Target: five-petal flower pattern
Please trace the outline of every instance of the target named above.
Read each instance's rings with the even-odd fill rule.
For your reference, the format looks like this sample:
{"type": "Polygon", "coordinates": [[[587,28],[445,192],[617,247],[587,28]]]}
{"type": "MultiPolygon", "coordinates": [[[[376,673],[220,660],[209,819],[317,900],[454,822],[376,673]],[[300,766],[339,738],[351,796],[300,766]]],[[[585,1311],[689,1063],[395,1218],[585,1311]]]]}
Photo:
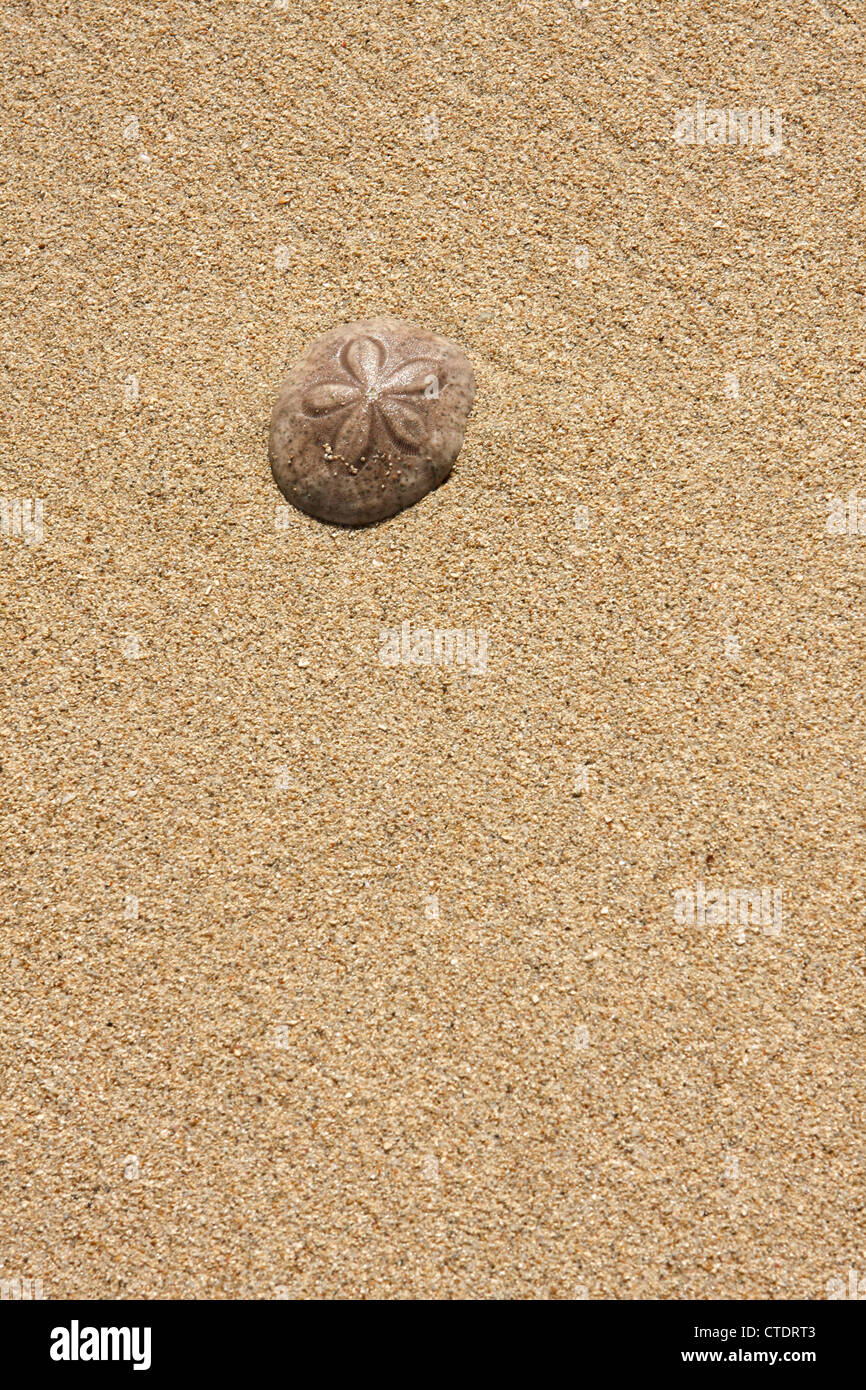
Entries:
{"type": "Polygon", "coordinates": [[[329,417],[333,425],[332,454],[353,470],[363,465],[374,451],[387,454],[396,449],[403,453],[414,454],[424,446],[429,431],[423,400],[438,396],[439,385],[436,364],[432,359],[416,357],[399,362],[390,361],[385,343],[375,336],[357,336],[344,343],[336,359],[344,374],[341,378],[315,384],[304,395],[303,408],[309,417],[329,417]]]}

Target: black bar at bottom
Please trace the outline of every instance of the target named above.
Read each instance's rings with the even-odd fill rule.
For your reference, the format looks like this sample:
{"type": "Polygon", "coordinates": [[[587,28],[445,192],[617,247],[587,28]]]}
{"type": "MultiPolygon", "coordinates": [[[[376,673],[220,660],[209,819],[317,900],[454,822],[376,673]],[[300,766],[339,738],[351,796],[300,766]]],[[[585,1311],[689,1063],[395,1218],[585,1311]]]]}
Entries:
{"type": "Polygon", "coordinates": [[[212,1302],[0,1302],[0,1335],[5,1353],[14,1347],[15,1378],[38,1373],[50,1383],[110,1376],[169,1385],[191,1375],[271,1374],[276,1368],[307,1379],[310,1356],[322,1372],[334,1374],[341,1352],[350,1374],[372,1373],[387,1380],[437,1372],[450,1378],[479,1372],[488,1380],[502,1357],[503,1371],[514,1377],[521,1353],[541,1371],[543,1364],[566,1357],[576,1380],[599,1370],[613,1374],[679,1371],[690,1380],[714,1369],[730,1375],[762,1368],[772,1380],[781,1372],[795,1371],[827,1379],[859,1367],[862,1338],[861,1311],[855,1302],[578,1302],[543,1305],[480,1303],[468,1313],[465,1305],[395,1302],[393,1306],[366,1303],[212,1302]]]}

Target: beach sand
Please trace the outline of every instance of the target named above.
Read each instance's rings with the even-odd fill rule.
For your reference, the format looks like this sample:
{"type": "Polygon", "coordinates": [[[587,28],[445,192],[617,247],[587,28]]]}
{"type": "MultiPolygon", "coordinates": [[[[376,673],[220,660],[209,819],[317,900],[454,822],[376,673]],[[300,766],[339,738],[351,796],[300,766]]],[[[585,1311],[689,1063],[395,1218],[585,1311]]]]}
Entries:
{"type": "Polygon", "coordinates": [[[830,1279],[866,1272],[863,1024],[862,537],[850,494],[863,494],[862,30],[849,6],[794,3],[749,15],[734,7],[474,3],[31,5],[13,1],[4,13],[2,433],[0,570],[2,826],[0,1279],[40,1278],[47,1298],[823,1299],[830,1279]],[[446,485],[380,527],[342,531],[286,509],[267,467],[267,422],[278,387],[304,346],[330,326],[383,313],[407,318],[456,340],[471,358],[479,386],[462,453],[446,485]],[[676,142],[677,113],[698,104],[781,113],[781,147],[676,142]],[[484,662],[383,663],[383,632],[458,629],[484,662]],[[781,892],[781,921],[686,920],[700,888],[781,892]]]}

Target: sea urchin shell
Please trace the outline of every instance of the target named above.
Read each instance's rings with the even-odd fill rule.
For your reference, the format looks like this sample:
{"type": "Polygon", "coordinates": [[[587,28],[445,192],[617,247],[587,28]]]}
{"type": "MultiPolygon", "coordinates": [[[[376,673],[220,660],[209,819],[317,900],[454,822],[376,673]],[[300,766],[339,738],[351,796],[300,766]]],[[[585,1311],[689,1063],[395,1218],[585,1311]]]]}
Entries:
{"type": "Polygon", "coordinates": [[[341,326],[318,338],[307,350],[281,388],[271,418],[269,457],[276,482],[287,499],[301,510],[324,521],[357,526],[379,521],[413,504],[446,479],[459,452],[476,388],[471,364],[456,344],[415,325],[393,318],[383,317],[341,326]]]}

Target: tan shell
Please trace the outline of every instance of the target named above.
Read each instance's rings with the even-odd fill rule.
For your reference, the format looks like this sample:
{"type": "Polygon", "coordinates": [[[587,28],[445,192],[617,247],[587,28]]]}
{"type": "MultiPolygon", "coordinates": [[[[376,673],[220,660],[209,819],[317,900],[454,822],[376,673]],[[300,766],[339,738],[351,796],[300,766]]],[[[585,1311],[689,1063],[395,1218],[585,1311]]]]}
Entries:
{"type": "Polygon", "coordinates": [[[312,343],[280,389],[270,421],[269,457],[275,480],[286,499],[301,510],[324,521],[356,526],[381,521],[414,503],[446,479],[460,450],[475,391],[474,373],[467,357],[453,342],[418,326],[395,318],[381,317],[336,327],[312,343]]]}

